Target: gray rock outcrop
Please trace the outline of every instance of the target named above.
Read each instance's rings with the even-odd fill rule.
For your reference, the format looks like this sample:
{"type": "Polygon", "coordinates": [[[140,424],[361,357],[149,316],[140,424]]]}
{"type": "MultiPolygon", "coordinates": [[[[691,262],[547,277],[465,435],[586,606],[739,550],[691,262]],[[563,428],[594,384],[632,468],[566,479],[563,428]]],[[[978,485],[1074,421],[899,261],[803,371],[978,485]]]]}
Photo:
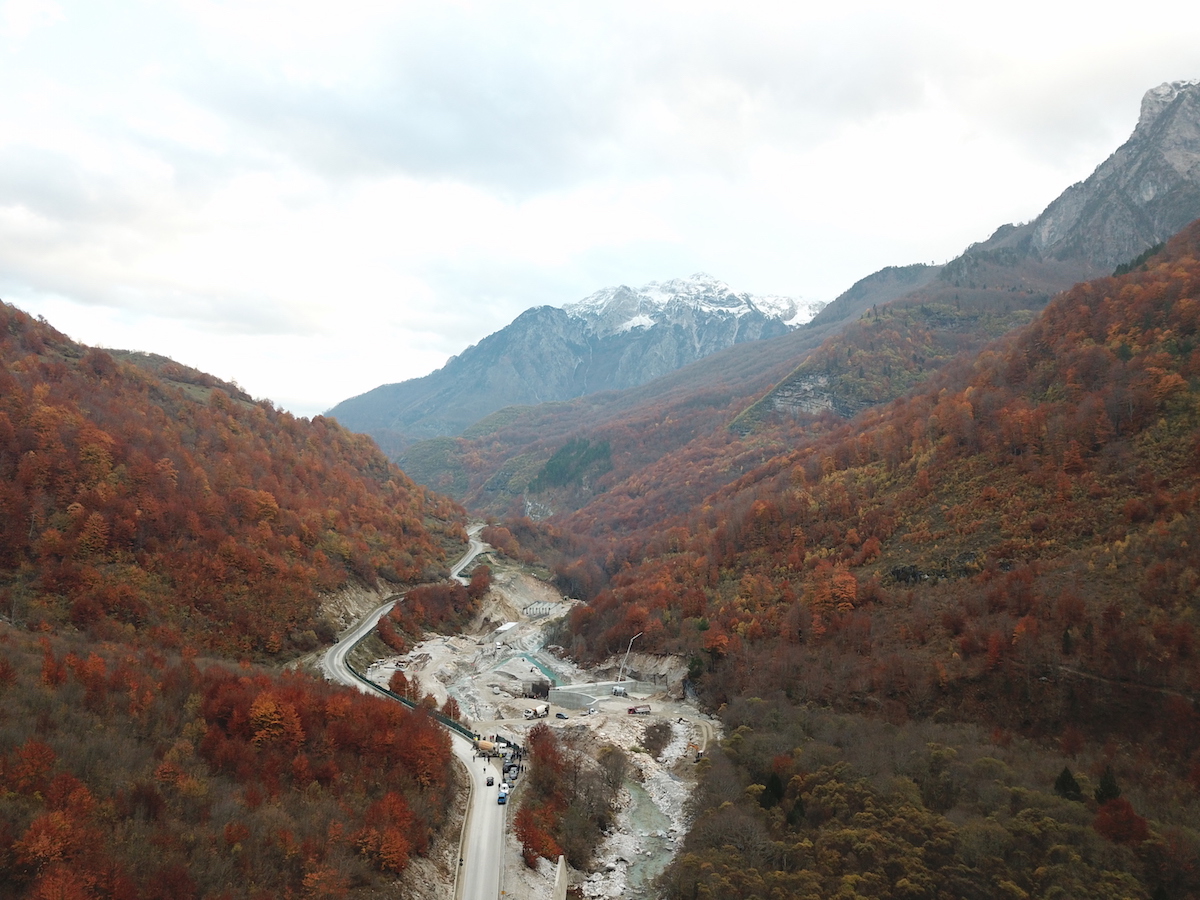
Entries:
{"type": "Polygon", "coordinates": [[[1200,215],[1200,81],[1175,81],[1152,88],[1143,98],[1138,124],[1128,140],[1083,181],[1070,186],[1033,221],[1019,226],[1004,226],[987,241],[974,245],[944,270],[943,279],[961,278],[980,258],[1001,262],[1033,258],[1044,261],[1075,261],[1088,265],[1088,275],[1105,274],[1168,238],[1200,215]]]}

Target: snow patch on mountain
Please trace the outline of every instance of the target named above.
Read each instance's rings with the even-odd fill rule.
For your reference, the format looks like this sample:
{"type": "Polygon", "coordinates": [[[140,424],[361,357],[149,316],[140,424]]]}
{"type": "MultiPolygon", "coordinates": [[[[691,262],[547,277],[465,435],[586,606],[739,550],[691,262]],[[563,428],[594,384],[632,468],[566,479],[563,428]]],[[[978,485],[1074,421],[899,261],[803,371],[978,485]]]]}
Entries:
{"type": "Polygon", "coordinates": [[[643,314],[634,317],[625,322],[618,330],[623,333],[638,328],[647,328],[652,327],[655,323],[653,319],[647,315],[643,314]]]}
{"type": "Polygon", "coordinates": [[[605,288],[579,301],[561,307],[572,317],[585,321],[600,333],[624,333],[636,328],[651,328],[657,324],[674,322],[687,315],[708,319],[715,318],[738,319],[755,312],[793,328],[809,322],[826,304],[777,295],[758,296],[733,290],[725,283],[704,272],[689,277],[649,283],[636,289],[623,285],[605,288]]]}
{"type": "Polygon", "coordinates": [[[1180,94],[1200,84],[1200,80],[1178,80],[1171,82],[1167,82],[1149,90],[1143,96],[1138,122],[1132,137],[1142,137],[1151,127],[1160,115],[1180,94]]]}

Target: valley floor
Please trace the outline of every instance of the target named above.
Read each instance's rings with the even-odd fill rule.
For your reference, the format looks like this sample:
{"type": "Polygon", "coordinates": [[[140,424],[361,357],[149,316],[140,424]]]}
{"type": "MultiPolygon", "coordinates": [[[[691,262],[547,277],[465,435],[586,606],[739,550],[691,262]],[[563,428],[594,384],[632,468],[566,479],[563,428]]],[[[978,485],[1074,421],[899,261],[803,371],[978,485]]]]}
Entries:
{"type": "MultiPolygon", "coordinates": [[[[648,884],[670,863],[687,829],[685,802],[694,789],[696,755],[719,737],[720,724],[682,696],[682,663],[659,667],[670,670],[645,682],[625,681],[629,697],[613,696],[612,687],[621,659],[594,670],[584,670],[550,652],[546,644],[555,624],[573,606],[548,585],[525,572],[488,559],[493,571],[492,589],[471,627],[459,635],[430,637],[402,656],[377,660],[367,675],[383,685],[398,668],[420,681],[422,693],[432,693],[440,705],[454,696],[471,728],[485,736],[500,735],[524,745],[526,732],[540,721],[559,731],[562,739],[597,750],[606,743],[624,749],[630,758],[629,774],[619,796],[616,826],[596,851],[594,872],[570,871],[570,881],[587,898],[649,897],[648,884]],[[525,719],[524,710],[539,702],[522,697],[527,683],[549,677],[558,685],[550,697],[549,716],[543,719],[525,719]],[[672,724],[672,738],[657,760],[640,747],[647,725],[661,721],[672,724]],[[649,715],[629,715],[628,708],[643,703],[652,707],[649,715]]],[[[555,866],[543,860],[536,872],[523,864],[517,839],[509,834],[502,888],[510,894],[534,900],[552,897],[555,866]]],[[[521,802],[521,783],[514,787],[514,801],[521,802]]]]}

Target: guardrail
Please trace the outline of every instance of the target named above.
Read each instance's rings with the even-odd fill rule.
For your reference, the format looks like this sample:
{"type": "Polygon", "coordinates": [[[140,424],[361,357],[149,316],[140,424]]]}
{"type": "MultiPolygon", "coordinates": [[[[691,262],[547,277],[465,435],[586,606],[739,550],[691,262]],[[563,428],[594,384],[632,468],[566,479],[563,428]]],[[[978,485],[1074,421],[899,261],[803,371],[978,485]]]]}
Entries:
{"type": "MultiPolygon", "coordinates": [[[[346,666],[353,676],[366,686],[402,704],[411,709],[418,709],[418,704],[374,682],[358,671],[354,667],[347,658],[346,666]]],[[[480,739],[480,735],[471,731],[458,722],[435,710],[426,711],[441,724],[451,730],[470,740],[475,741],[480,739]]],[[[374,631],[373,629],[365,634],[351,645],[350,653],[374,631]]]]}

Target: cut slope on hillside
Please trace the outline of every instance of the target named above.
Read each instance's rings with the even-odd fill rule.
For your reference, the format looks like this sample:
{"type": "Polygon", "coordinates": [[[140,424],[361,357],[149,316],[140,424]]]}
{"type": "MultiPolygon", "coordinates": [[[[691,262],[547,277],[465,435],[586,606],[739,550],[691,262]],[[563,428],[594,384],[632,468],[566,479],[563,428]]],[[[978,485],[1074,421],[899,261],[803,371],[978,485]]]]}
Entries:
{"type": "Polygon", "coordinates": [[[114,640],[152,631],[156,640],[177,644],[181,639],[227,653],[293,654],[316,647],[319,635],[332,636],[319,610],[320,595],[351,582],[401,585],[440,575],[448,545],[465,539],[460,508],[413,483],[364,436],[353,435],[328,419],[299,420],[212,378],[155,356],[117,355],[83,347],[10,306],[0,304],[0,611],[12,621],[32,627],[74,626],[114,640]]]}
{"type": "Polygon", "coordinates": [[[959,354],[968,353],[1017,326],[1029,322],[1049,298],[1046,294],[1015,293],[1001,290],[957,291],[952,293],[925,288],[888,305],[872,309],[806,357],[798,367],[756,403],[741,413],[731,426],[743,434],[774,416],[829,411],[848,419],[867,408],[900,397],[959,354]]]}

